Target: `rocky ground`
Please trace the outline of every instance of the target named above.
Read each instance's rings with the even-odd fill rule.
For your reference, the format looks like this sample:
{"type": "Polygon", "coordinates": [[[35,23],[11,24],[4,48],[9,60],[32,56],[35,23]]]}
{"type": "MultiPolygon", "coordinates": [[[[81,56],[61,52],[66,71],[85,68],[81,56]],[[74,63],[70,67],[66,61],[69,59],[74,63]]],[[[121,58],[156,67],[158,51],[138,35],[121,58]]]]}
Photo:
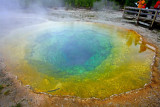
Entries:
{"type": "MultiPolygon", "coordinates": [[[[2,57],[0,57],[0,107],[34,107],[50,107],[48,106],[57,107],[79,107],[77,106],[83,107],[81,106],[88,107],[94,107],[101,106],[99,107],[114,106],[148,106],[159,107],[160,105],[160,61],[160,51],[159,53],[160,46],[160,42],[159,38],[160,34],[160,30],[157,29],[151,30],[144,26],[137,26],[134,21],[129,21],[122,18],[123,11],[105,10],[107,11],[93,11],[85,10],[81,9],[75,10],[50,9],[46,16],[47,20],[54,21],[84,21],[103,23],[107,24],[114,25],[125,28],[134,30],[144,37],[149,43],[151,43],[157,47],[156,58],[156,59],[155,63],[153,67],[152,78],[151,84],[147,85],[142,89],[138,89],[130,92],[128,93],[124,93],[117,96],[113,96],[104,100],[97,99],[93,98],[87,99],[83,99],[75,97],[70,97],[68,96],[64,97],[52,96],[45,94],[36,93],[31,90],[29,86],[25,86],[20,82],[16,76],[8,72],[6,72],[10,69],[5,65],[2,57]]],[[[26,26],[30,24],[29,23],[33,24],[32,21],[31,21],[24,25],[26,26]]],[[[19,24],[19,26],[17,25],[18,27],[25,26],[20,24],[19,24]]]]}

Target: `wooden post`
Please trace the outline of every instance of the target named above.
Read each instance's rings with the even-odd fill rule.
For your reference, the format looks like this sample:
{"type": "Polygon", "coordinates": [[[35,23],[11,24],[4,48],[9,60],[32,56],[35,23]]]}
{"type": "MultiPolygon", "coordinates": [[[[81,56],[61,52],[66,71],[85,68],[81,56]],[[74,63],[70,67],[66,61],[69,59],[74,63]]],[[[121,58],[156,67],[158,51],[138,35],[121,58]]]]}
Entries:
{"type": "Polygon", "coordinates": [[[135,24],[139,24],[139,18],[141,13],[141,9],[140,7],[139,12],[137,18],[137,23],[135,24]]]}
{"type": "Polygon", "coordinates": [[[122,15],[123,19],[125,17],[125,13],[126,7],[125,7],[123,13],[123,17],[122,15]]]}
{"type": "Polygon", "coordinates": [[[155,13],[154,17],[150,26],[150,28],[152,28],[154,23],[155,22],[158,11],[158,9],[155,13]]]}

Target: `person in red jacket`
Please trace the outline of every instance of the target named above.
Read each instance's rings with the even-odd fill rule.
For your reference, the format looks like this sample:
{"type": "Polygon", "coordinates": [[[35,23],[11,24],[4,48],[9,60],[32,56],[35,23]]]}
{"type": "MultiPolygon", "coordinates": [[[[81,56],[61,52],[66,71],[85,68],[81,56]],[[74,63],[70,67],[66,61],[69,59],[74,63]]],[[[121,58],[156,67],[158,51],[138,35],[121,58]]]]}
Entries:
{"type": "MultiPolygon", "coordinates": [[[[159,11],[160,7],[160,0],[158,0],[155,5],[154,8],[154,9],[158,9],[159,11]]],[[[155,10],[154,12],[151,13],[154,14],[155,14],[155,10]]],[[[152,18],[153,20],[153,15],[152,18]]]]}
{"type": "Polygon", "coordinates": [[[160,9],[160,0],[158,0],[154,7],[154,9],[160,9]]]}

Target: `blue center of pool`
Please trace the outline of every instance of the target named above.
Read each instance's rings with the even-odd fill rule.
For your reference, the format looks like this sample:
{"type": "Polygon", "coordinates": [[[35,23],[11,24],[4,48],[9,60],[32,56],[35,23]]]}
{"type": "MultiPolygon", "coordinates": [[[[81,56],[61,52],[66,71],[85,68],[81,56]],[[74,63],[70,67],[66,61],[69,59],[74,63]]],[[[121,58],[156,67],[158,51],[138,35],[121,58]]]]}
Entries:
{"type": "MultiPolygon", "coordinates": [[[[35,41],[39,43],[39,45],[33,46],[31,54],[32,53],[36,53],[42,58],[40,58],[45,60],[40,63],[43,65],[49,66],[50,67],[40,68],[39,72],[40,71],[47,71],[46,68],[49,71],[53,71],[48,74],[54,74],[54,76],[58,74],[64,74],[65,71],[68,75],[82,74],[80,73],[91,71],[93,70],[105,60],[110,53],[112,47],[110,43],[110,39],[108,35],[94,31],[83,28],[80,30],[78,30],[79,28],[73,30],[71,29],[66,29],[68,30],[61,29],[60,31],[54,32],[51,31],[45,32],[38,38],[35,41]],[[39,50],[35,52],[34,50],[38,50],[37,49],[39,50]],[[53,69],[54,71],[50,70],[53,69]]],[[[35,57],[30,54],[30,60],[35,57]]],[[[33,60],[29,63],[32,63],[34,66],[33,60]]]]}

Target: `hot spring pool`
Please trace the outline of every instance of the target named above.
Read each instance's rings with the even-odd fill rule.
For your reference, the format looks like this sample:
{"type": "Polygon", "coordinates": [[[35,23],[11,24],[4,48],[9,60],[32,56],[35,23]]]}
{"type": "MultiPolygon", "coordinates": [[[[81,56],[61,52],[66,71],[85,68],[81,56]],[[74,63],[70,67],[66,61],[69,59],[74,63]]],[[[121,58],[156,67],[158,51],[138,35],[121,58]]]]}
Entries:
{"type": "Polygon", "coordinates": [[[5,38],[1,39],[0,43],[1,45],[0,52],[3,56],[8,67],[11,72],[18,76],[18,79],[22,81],[24,85],[29,85],[37,92],[45,92],[54,95],[65,96],[65,95],[81,97],[82,98],[87,98],[94,97],[103,99],[110,96],[114,94],[118,94],[139,88],[142,88],[145,84],[150,82],[151,69],[151,65],[153,62],[153,58],[155,53],[150,45],[143,41],[140,35],[133,31],[113,26],[102,24],[97,23],[81,22],[48,22],[42,24],[36,25],[15,30],[10,35],[5,38]]]}

